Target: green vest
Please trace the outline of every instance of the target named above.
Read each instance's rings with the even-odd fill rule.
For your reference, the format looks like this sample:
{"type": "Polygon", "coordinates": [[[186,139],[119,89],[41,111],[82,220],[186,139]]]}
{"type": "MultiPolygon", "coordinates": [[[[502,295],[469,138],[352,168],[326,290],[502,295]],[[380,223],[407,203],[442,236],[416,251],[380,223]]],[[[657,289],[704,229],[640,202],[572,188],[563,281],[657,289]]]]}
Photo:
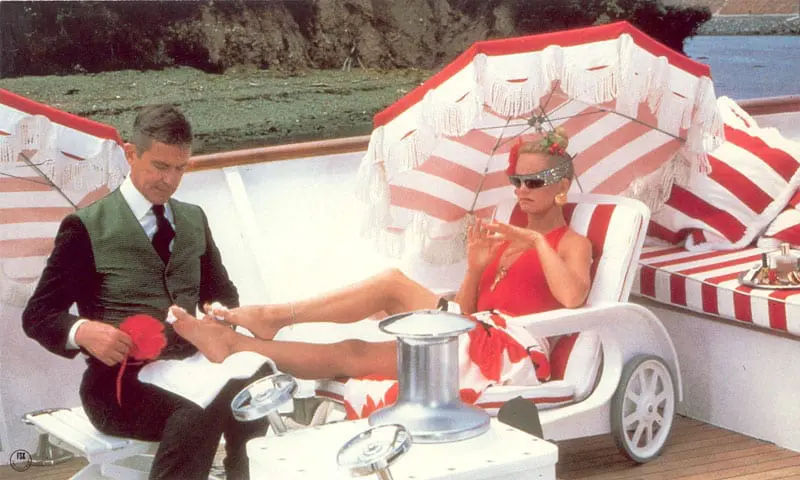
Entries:
{"type": "MultiPolygon", "coordinates": [[[[85,298],[78,302],[81,317],[99,320],[117,326],[127,317],[136,314],[148,314],[161,321],[165,320],[168,308],[175,303],[193,314],[199,302],[201,275],[201,258],[206,251],[205,218],[200,207],[171,199],[169,203],[173,216],[176,234],[172,246],[172,253],[168,264],[164,265],[138,221],[120,192],[116,190],[101,200],[77,212],[88,232],[91,242],[98,279],[96,292],[88,292],[85,298]]],[[[177,337],[173,329],[167,325],[165,329],[169,345],[186,343],[177,337]]]]}

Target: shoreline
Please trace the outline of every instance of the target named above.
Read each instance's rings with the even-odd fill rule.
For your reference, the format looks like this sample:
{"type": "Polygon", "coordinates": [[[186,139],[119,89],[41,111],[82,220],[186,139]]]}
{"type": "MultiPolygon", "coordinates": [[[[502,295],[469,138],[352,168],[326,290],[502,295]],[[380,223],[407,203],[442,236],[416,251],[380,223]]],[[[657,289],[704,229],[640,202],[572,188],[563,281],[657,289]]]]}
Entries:
{"type": "Polygon", "coordinates": [[[791,36],[800,35],[800,21],[797,14],[778,14],[740,15],[715,15],[699,28],[697,36],[791,36]]]}

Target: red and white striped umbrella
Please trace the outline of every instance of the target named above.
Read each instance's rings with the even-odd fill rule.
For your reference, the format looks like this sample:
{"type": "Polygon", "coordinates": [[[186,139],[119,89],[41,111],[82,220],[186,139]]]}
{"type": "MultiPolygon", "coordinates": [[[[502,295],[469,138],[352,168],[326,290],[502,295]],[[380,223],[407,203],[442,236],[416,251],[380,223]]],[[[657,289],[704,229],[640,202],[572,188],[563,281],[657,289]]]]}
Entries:
{"type": "Polygon", "coordinates": [[[79,206],[83,206],[103,196],[120,184],[128,168],[119,134],[114,128],[27,99],[6,90],[0,89],[0,304],[19,307],[23,306],[33,291],[53,246],[54,238],[61,220],[79,206]]]}
{"type": "Polygon", "coordinates": [[[359,169],[362,199],[369,205],[364,232],[377,238],[392,254],[400,254],[410,241],[421,242],[423,254],[436,263],[452,262],[463,256],[464,225],[476,216],[489,217],[498,203],[514,195],[505,173],[510,147],[518,137],[536,139],[542,130],[564,127],[570,139],[568,148],[578,180],[572,187],[587,192],[623,195],[638,198],[656,210],[668,197],[673,182],[687,182],[692,172],[701,174],[708,170],[705,152],[722,141],[722,128],[709,68],[669,49],[625,22],[609,25],[524,37],[476,43],[429,80],[375,116],[368,150],[359,169]]]}

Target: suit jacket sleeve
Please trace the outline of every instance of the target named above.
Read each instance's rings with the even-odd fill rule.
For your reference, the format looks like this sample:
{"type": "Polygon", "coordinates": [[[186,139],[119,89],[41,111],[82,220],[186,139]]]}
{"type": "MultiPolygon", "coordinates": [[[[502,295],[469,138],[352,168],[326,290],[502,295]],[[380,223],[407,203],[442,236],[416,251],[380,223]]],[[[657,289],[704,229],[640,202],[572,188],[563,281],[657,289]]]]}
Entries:
{"type": "Polygon", "coordinates": [[[80,350],[65,349],[69,331],[78,318],[68,312],[70,308],[83,295],[90,294],[94,284],[94,259],[88,231],[77,216],[69,215],[62,221],[55,239],[54,248],[48,260],[39,282],[22,315],[23,328],[26,334],[37,341],[50,351],[63,357],[74,358],[80,350]]]}
{"type": "Polygon", "coordinates": [[[237,289],[229,277],[226,269],[222,263],[221,255],[213,239],[205,213],[203,213],[206,244],[206,250],[201,259],[200,307],[207,303],[217,301],[226,306],[232,308],[239,306],[239,297],[237,289]]]}

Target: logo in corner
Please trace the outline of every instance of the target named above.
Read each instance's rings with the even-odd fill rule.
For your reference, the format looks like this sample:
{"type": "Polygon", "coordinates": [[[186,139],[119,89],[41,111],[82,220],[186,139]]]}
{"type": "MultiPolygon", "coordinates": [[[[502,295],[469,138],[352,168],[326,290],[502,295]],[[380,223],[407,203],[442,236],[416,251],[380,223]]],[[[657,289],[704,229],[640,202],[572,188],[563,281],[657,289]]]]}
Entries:
{"type": "Polygon", "coordinates": [[[32,465],[33,460],[31,453],[26,450],[21,449],[13,451],[9,459],[10,466],[14,471],[19,472],[23,472],[28,470],[32,465]]]}

